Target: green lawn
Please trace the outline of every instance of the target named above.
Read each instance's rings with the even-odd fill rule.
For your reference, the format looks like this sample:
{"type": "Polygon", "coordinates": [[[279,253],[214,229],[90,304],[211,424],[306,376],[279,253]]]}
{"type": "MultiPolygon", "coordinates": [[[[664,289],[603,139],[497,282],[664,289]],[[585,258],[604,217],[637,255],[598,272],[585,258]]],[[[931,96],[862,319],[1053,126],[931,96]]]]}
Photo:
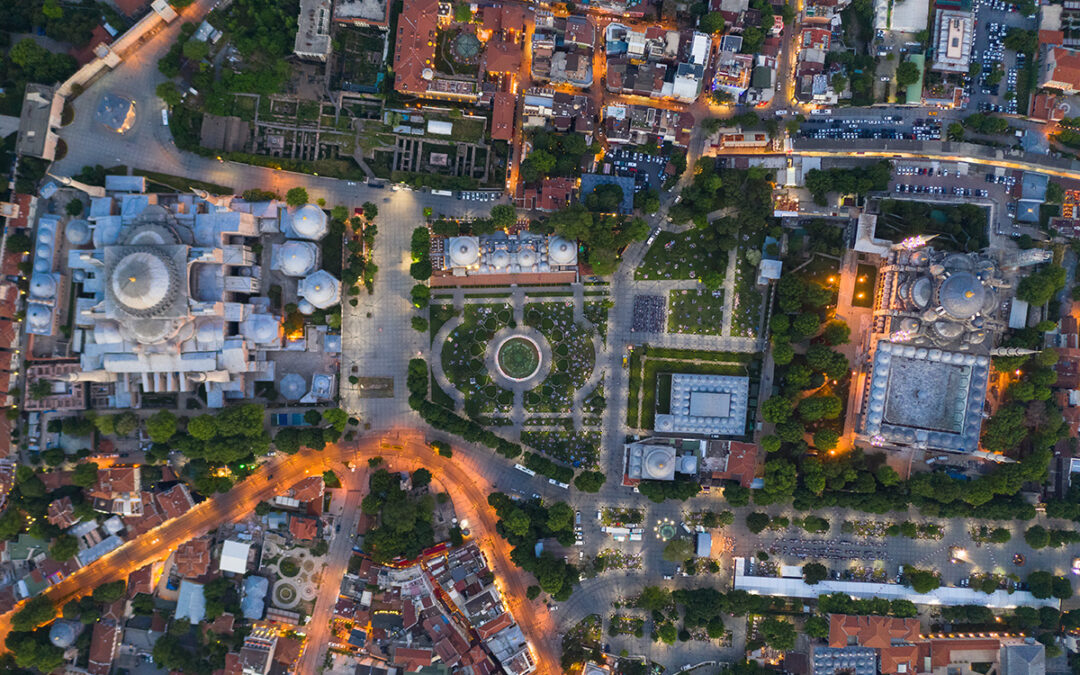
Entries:
{"type": "Polygon", "coordinates": [[[648,251],[645,257],[635,272],[635,280],[683,280],[695,278],[700,279],[706,270],[716,269],[722,276],[726,268],[727,260],[727,253],[708,259],[703,245],[709,236],[707,231],[692,229],[684,233],[676,234],[661,232],[648,251]]]}
{"type": "Polygon", "coordinates": [[[722,330],[724,305],[723,290],[718,290],[715,294],[704,289],[684,289],[669,291],[667,314],[668,320],[667,332],[710,335],[720,335],[722,330]]]}
{"type": "Polygon", "coordinates": [[[441,348],[442,364],[448,378],[465,397],[467,410],[480,413],[507,412],[512,408],[513,398],[512,393],[497,386],[491,377],[484,360],[487,345],[496,331],[508,324],[512,317],[512,309],[507,305],[466,305],[462,324],[452,331],[441,348]]]}
{"type": "Polygon", "coordinates": [[[532,431],[526,430],[521,432],[521,442],[544,454],[577,467],[584,466],[590,467],[596,465],[601,436],[599,431],[585,431],[578,433],[571,431],[532,431]]]}
{"type": "Polygon", "coordinates": [[[525,409],[534,412],[562,412],[571,408],[575,391],[586,383],[595,365],[595,351],[590,333],[581,325],[574,322],[572,301],[556,303],[526,303],[524,314],[525,323],[541,332],[549,342],[554,358],[550,373],[540,386],[526,393],[525,400],[525,409]]]}

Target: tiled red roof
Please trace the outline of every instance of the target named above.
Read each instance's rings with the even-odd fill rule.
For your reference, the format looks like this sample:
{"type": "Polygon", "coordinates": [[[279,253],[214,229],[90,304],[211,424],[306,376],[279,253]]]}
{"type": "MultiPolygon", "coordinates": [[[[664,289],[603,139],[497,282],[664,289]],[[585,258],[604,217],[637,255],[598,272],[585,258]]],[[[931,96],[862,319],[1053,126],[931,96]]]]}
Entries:
{"type": "Polygon", "coordinates": [[[153,591],[153,563],[144,566],[134,571],[129,575],[127,589],[127,594],[129,598],[133,597],[139,593],[151,594],[153,591]]]}
{"type": "Polygon", "coordinates": [[[131,493],[140,490],[139,471],[137,467],[110,467],[98,470],[98,481],[91,491],[106,497],[116,494],[131,493]]]}
{"type": "Polygon", "coordinates": [[[71,481],[72,471],[64,471],[54,470],[43,473],[38,473],[37,476],[45,485],[47,491],[51,492],[65,486],[72,485],[71,481]]]}
{"type": "Polygon", "coordinates": [[[512,615],[508,612],[503,612],[499,616],[483,625],[478,628],[478,634],[482,640],[486,640],[514,623],[512,615]]]}
{"type": "Polygon", "coordinates": [[[829,647],[839,648],[855,644],[865,647],[880,649],[891,646],[895,641],[914,642],[919,638],[920,623],[917,619],[903,619],[880,616],[863,616],[832,614],[830,620],[829,647]]]}
{"type": "Polygon", "coordinates": [[[183,578],[197,578],[207,573],[210,566],[210,543],[208,539],[200,537],[181,544],[175,551],[174,562],[177,575],[183,578]]]}
{"type": "Polygon", "coordinates": [[[294,515],[290,516],[289,526],[290,532],[295,539],[302,541],[311,541],[315,539],[318,533],[318,521],[314,518],[303,516],[294,515]]]}
{"type": "Polygon", "coordinates": [[[229,635],[233,634],[235,618],[231,613],[223,613],[214,620],[208,627],[209,630],[219,635],[229,635]]]}
{"type": "Polygon", "coordinates": [[[432,653],[431,649],[419,649],[396,647],[393,652],[393,660],[396,665],[402,667],[407,672],[413,672],[417,671],[421,668],[431,665],[432,661],[432,653]]]}
{"type": "Polygon", "coordinates": [[[322,476],[310,476],[293,485],[287,495],[302,503],[311,501],[323,497],[325,484],[322,476]]]}
{"type": "Polygon", "coordinates": [[[734,480],[744,487],[749,487],[755,476],[758,456],[758,446],[754,444],[737,442],[732,441],[729,446],[729,452],[726,471],[712,473],[712,478],[719,480],[734,480]]]}
{"type": "Polygon", "coordinates": [[[109,675],[119,645],[120,627],[114,622],[102,620],[95,623],[92,634],[87,671],[92,675],[109,675]]]}
{"type": "Polygon", "coordinates": [[[49,503],[47,511],[47,520],[52,524],[62,529],[70,527],[77,522],[73,512],[73,506],[70,497],[65,497],[49,503]]]}
{"type": "Polygon", "coordinates": [[[522,60],[521,47],[515,44],[494,39],[489,41],[485,52],[486,70],[491,73],[514,73],[520,69],[522,60]]]}
{"type": "Polygon", "coordinates": [[[424,77],[424,70],[433,69],[438,11],[438,0],[404,0],[401,12],[398,17],[394,56],[395,90],[408,93],[422,93],[427,91],[427,81],[424,77]]]}
{"type": "Polygon", "coordinates": [[[298,660],[303,650],[303,642],[292,638],[282,636],[277,638],[273,661],[283,664],[288,669],[292,667],[298,660]]]}
{"type": "Polygon", "coordinates": [[[562,177],[545,178],[541,184],[538,208],[547,211],[557,211],[563,209],[568,204],[576,185],[573,179],[562,177]]]}
{"type": "Polygon", "coordinates": [[[960,652],[983,651],[997,653],[1000,648],[1000,641],[996,639],[935,639],[930,641],[931,665],[932,669],[945,668],[954,662],[953,652],[960,652]]]}
{"type": "Polygon", "coordinates": [[[74,47],[69,49],[69,53],[76,61],[80,67],[87,64],[95,59],[94,48],[103,43],[107,45],[112,43],[113,38],[99,23],[92,31],[90,40],[83,46],[78,48],[74,47]]]}
{"type": "Polygon", "coordinates": [[[187,512],[194,504],[189,491],[185,485],[178,484],[168,490],[156,495],[155,499],[165,519],[169,519],[177,517],[187,512]]]}
{"type": "Polygon", "coordinates": [[[515,109],[516,105],[516,98],[511,92],[496,92],[493,97],[493,109],[491,135],[493,140],[502,140],[510,142],[513,138],[515,109]]]}
{"type": "Polygon", "coordinates": [[[126,527],[130,535],[137,536],[146,532],[162,524],[164,519],[154,500],[152,493],[143,490],[140,494],[142,504],[141,515],[130,516],[123,518],[126,527]]]}

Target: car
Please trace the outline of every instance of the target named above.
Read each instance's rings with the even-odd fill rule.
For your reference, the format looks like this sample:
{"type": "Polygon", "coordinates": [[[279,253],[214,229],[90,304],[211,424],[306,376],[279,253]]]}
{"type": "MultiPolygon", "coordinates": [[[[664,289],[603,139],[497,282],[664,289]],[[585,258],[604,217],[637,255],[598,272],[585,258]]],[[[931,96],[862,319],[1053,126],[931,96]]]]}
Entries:
{"type": "Polygon", "coordinates": [[[533,493],[532,496],[532,498],[538,500],[542,500],[542,496],[541,495],[537,493],[533,493]]]}
{"type": "Polygon", "coordinates": [[[881,82],[887,82],[891,81],[891,78],[887,76],[882,76],[880,79],[881,82]]]}
{"type": "Polygon", "coordinates": [[[339,533],[341,528],[340,524],[337,524],[335,528],[335,533],[339,533]]]}
{"type": "Polygon", "coordinates": [[[581,521],[581,513],[579,509],[575,513],[575,524],[580,527],[581,521]]]}
{"type": "Polygon", "coordinates": [[[601,510],[597,510],[596,513],[596,520],[599,521],[601,520],[602,514],[601,510]]]}

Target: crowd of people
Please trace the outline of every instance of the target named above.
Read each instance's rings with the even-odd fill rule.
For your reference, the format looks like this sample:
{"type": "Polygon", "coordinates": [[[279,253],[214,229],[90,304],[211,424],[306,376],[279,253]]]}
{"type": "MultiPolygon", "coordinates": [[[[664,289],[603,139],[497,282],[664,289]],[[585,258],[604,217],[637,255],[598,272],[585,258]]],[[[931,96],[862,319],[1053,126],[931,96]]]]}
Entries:
{"type": "Polygon", "coordinates": [[[665,331],[665,304],[664,297],[659,295],[635,295],[634,300],[631,332],[658,333],[665,331]]]}

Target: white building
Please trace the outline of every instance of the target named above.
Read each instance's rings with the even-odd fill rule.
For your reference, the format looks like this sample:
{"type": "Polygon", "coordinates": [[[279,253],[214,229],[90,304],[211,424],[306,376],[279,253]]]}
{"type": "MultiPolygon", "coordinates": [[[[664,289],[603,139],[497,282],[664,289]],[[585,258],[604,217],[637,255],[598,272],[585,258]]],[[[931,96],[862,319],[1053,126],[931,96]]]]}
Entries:
{"type": "Polygon", "coordinates": [[[238,574],[244,574],[247,572],[249,552],[251,547],[250,543],[243,542],[232,540],[226,540],[224,543],[219,564],[219,570],[225,572],[230,572],[238,574]]]}
{"type": "Polygon", "coordinates": [[[314,59],[324,61],[329,57],[332,47],[329,31],[332,9],[331,0],[302,0],[300,4],[300,10],[298,18],[298,26],[294,44],[294,53],[302,58],[314,59]]]}
{"type": "Polygon", "coordinates": [[[974,18],[971,12],[952,10],[938,10],[935,19],[935,45],[933,70],[945,72],[967,73],[970,65],[972,48],[974,39],[974,18]]]}
{"type": "Polygon", "coordinates": [[[451,270],[455,277],[480,274],[543,273],[575,270],[577,265],[577,244],[556,235],[542,236],[523,231],[513,235],[497,232],[491,235],[451,237],[446,241],[444,269],[451,270]]]}
{"type": "MultiPolygon", "coordinates": [[[[267,302],[249,297],[260,293],[260,272],[255,254],[245,240],[261,235],[259,218],[249,211],[232,210],[223,204],[229,200],[210,201],[194,195],[164,195],[127,193],[92,199],[91,225],[80,220],[69,224],[67,266],[84,291],[75,306],[73,345],[80,354],[81,372],[71,373],[70,380],[113,385],[112,406],[133,407],[138,399],[134,392],[185,392],[204,385],[209,407],[222,407],[225,397],[244,398],[255,378],[274,379],[254,356],[256,346],[272,344],[278,337],[280,320],[267,313],[267,302]]],[[[44,327],[46,321],[35,313],[28,322],[44,327]]]]}

